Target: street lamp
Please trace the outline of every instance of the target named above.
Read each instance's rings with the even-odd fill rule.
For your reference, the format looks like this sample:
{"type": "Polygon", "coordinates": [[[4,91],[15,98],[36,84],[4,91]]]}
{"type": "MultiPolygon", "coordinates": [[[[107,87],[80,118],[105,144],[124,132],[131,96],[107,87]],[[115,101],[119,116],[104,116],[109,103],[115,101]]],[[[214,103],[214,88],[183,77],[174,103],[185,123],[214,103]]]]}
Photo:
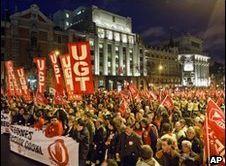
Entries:
{"type": "MultiPolygon", "coordinates": [[[[160,64],[158,68],[159,72],[159,81],[161,78],[161,71],[163,70],[163,66],[160,64]]],[[[161,81],[158,82],[161,84],[161,81]]]]}

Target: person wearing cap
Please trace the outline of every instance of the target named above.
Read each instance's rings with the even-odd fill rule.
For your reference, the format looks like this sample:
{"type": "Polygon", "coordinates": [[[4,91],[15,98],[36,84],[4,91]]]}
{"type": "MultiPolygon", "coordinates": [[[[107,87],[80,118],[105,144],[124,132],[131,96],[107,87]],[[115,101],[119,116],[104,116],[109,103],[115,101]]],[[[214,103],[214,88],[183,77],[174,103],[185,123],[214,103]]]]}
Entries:
{"type": "Polygon", "coordinates": [[[51,121],[50,122],[47,126],[45,130],[45,136],[49,138],[57,136],[59,136],[63,135],[63,131],[64,133],[62,122],[55,117],[52,117],[51,121]]]}
{"type": "Polygon", "coordinates": [[[84,121],[82,119],[78,119],[74,125],[73,128],[74,129],[71,135],[73,139],[77,141],[79,144],[79,166],[86,166],[86,161],[89,150],[90,138],[89,132],[84,121]]]}
{"type": "Polygon", "coordinates": [[[150,146],[148,145],[142,145],[141,149],[142,149],[141,153],[141,157],[139,159],[136,164],[136,166],[160,166],[160,164],[155,160],[153,156],[153,152],[150,146]]]}
{"type": "Polygon", "coordinates": [[[182,141],[182,149],[179,162],[181,166],[199,166],[201,165],[200,160],[200,156],[192,151],[192,143],[189,141],[186,140],[182,141]]]}
{"type": "Polygon", "coordinates": [[[180,154],[174,149],[173,140],[169,138],[162,138],[160,144],[161,142],[161,149],[157,152],[156,153],[156,159],[159,163],[162,166],[179,166],[179,158],[180,154]]]}
{"type": "Polygon", "coordinates": [[[131,125],[132,124],[127,124],[127,125],[124,132],[121,133],[119,137],[119,141],[117,147],[116,159],[121,162],[121,166],[135,166],[138,160],[138,157],[140,157],[142,141],[140,137],[135,134],[131,125]]]}

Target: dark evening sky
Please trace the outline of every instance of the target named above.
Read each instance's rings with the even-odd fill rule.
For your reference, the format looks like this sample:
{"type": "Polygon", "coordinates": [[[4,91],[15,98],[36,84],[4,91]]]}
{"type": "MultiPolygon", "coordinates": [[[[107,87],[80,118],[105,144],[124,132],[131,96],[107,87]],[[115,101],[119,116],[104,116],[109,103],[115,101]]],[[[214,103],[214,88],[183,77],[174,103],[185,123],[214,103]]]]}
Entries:
{"type": "MultiPolygon", "coordinates": [[[[173,27],[173,36],[175,37],[183,34],[188,33],[202,37],[204,40],[205,51],[215,60],[224,62],[225,58],[225,0],[9,0],[10,2],[11,9],[14,10],[14,3],[16,2],[19,11],[29,8],[31,4],[35,3],[39,6],[41,11],[48,16],[60,9],[67,9],[71,10],[75,9],[79,6],[95,5],[99,7],[123,16],[128,16],[132,18],[133,26],[133,32],[137,33],[142,35],[146,43],[154,44],[166,39],[169,39],[170,27],[173,27]]],[[[1,0],[3,8],[6,0],[1,0]]]]}

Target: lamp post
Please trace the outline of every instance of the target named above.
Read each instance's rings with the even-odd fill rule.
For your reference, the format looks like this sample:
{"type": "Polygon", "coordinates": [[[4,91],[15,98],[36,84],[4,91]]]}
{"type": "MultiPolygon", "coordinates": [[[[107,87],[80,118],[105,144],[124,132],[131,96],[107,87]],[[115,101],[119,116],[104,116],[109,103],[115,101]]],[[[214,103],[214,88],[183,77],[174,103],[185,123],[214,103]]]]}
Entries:
{"type": "Polygon", "coordinates": [[[161,84],[161,80],[160,82],[161,76],[161,72],[163,69],[163,67],[160,63],[158,67],[159,75],[159,84],[161,84]]]}

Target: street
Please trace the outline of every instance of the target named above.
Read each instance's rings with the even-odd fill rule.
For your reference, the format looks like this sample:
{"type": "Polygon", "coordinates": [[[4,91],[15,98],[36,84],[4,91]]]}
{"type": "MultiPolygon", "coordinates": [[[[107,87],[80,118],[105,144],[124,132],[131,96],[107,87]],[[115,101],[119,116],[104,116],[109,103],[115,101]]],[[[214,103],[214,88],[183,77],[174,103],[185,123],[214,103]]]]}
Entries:
{"type": "Polygon", "coordinates": [[[43,164],[30,159],[26,158],[15,153],[10,151],[9,146],[9,135],[5,134],[2,134],[1,137],[1,165],[4,166],[46,166],[43,164]]]}

